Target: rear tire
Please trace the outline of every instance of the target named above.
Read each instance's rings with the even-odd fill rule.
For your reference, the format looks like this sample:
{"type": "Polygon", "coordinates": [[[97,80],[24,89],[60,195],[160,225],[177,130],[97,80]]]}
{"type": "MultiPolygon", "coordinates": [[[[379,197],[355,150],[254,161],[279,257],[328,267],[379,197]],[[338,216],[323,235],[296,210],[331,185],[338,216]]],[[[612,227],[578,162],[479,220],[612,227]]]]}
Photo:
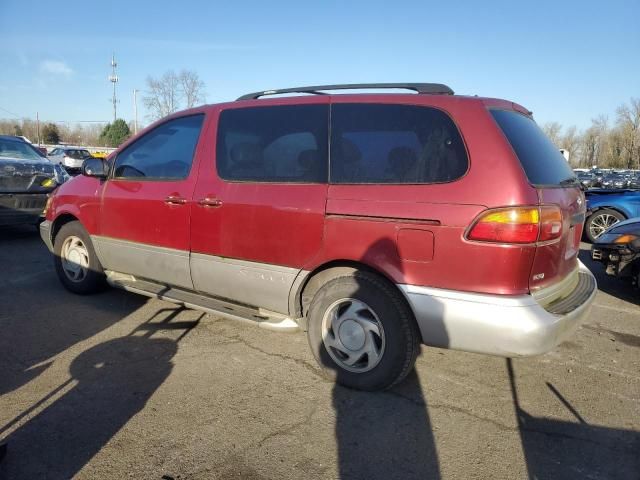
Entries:
{"type": "Polygon", "coordinates": [[[608,228],[625,219],[624,215],[617,211],[610,209],[602,209],[596,211],[590,216],[588,218],[585,224],[585,233],[590,242],[594,243],[599,236],[608,228]]]}
{"type": "Polygon", "coordinates": [[[54,243],[54,263],[57,274],[62,284],[70,291],[77,294],[87,294],[94,293],[104,288],[106,284],[103,269],[97,257],[89,235],[78,221],[73,221],[63,225],[55,236],[54,243]]]}
{"type": "Polygon", "coordinates": [[[388,389],[403,380],[412,369],[420,349],[420,334],[411,310],[405,299],[395,287],[382,277],[368,272],[356,271],[349,274],[330,280],[317,291],[310,305],[308,313],[308,338],[312,352],[327,377],[347,387],[367,391],[372,391],[388,389]]]}

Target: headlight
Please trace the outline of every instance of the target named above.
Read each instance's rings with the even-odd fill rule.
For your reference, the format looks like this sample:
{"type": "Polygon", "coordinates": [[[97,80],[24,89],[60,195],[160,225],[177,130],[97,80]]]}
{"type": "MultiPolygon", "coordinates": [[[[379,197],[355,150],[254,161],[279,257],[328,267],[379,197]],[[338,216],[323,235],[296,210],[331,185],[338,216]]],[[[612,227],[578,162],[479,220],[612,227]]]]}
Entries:
{"type": "Polygon", "coordinates": [[[43,187],[48,188],[55,186],[58,184],[56,180],[53,178],[47,178],[43,180],[40,185],[43,187]]]}

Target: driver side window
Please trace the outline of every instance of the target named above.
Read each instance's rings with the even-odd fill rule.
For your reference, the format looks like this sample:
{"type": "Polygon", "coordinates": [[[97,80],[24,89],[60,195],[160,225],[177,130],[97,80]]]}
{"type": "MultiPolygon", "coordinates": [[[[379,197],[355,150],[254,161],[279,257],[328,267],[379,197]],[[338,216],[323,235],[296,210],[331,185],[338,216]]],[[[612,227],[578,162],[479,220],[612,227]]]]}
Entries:
{"type": "Polygon", "coordinates": [[[140,180],[148,179],[161,180],[172,180],[185,179],[189,174],[204,117],[203,113],[175,119],[165,122],[143,136],[128,147],[116,157],[113,178],[126,179],[130,178],[140,180]]]}

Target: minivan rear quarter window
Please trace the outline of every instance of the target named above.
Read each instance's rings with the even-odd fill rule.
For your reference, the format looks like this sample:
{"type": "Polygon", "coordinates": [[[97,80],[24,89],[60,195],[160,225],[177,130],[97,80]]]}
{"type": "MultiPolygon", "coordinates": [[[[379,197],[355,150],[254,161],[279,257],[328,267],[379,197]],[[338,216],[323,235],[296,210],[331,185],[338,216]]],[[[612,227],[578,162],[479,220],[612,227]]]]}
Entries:
{"type": "Polygon", "coordinates": [[[571,182],[575,177],[574,173],[565,159],[558,149],[537,125],[533,119],[515,111],[507,110],[491,110],[492,115],[510,143],[520,162],[530,183],[535,186],[559,186],[566,182],[571,182]]]}
{"type": "Polygon", "coordinates": [[[341,184],[427,184],[453,181],[464,175],[468,167],[468,159],[463,141],[456,126],[446,113],[436,108],[408,105],[372,104],[336,104],[331,107],[331,131],[330,182],[341,184]]]}

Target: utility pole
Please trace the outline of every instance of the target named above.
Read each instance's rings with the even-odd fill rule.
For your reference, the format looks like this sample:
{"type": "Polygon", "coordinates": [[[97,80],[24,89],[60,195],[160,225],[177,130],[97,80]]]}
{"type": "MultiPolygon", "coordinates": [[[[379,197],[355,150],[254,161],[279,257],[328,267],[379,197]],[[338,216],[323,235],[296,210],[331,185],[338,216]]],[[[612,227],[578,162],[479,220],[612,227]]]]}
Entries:
{"type": "Polygon", "coordinates": [[[137,104],[137,94],[138,90],[137,89],[133,89],[134,119],[134,135],[137,134],[138,128],[138,123],[137,104]]]}
{"type": "Polygon", "coordinates": [[[116,88],[116,84],[119,80],[116,71],[117,64],[115,60],[115,56],[113,53],[112,56],[111,64],[112,70],[112,74],[108,77],[109,81],[113,84],[113,94],[112,98],[113,110],[113,119],[115,123],[117,116],[117,105],[116,88]]]}
{"type": "Polygon", "coordinates": [[[39,112],[36,112],[36,122],[37,130],[38,146],[41,146],[40,131],[39,112]]]}

